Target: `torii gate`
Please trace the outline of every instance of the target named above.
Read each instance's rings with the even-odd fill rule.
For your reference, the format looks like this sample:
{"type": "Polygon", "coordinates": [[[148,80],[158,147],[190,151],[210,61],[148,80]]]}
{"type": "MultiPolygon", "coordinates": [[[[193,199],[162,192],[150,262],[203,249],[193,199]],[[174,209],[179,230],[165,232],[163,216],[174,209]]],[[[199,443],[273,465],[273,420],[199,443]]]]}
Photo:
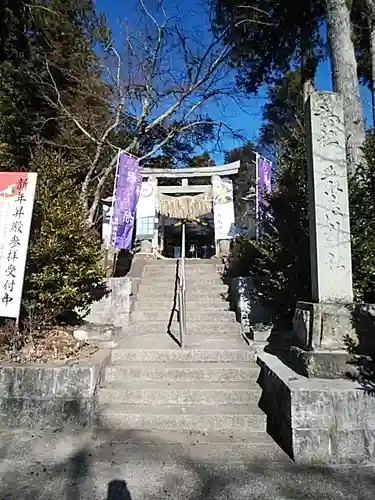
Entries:
{"type": "Polygon", "coordinates": [[[143,177],[141,194],[137,207],[136,223],[137,229],[136,239],[141,243],[141,252],[150,254],[161,251],[158,241],[159,216],[164,215],[177,218],[195,219],[213,211],[215,232],[215,245],[217,254],[225,254],[229,252],[230,240],[235,236],[234,225],[234,213],[232,176],[238,174],[240,166],[240,161],[218,166],[185,168],[177,169],[162,169],[145,167],[140,169],[143,177]],[[211,183],[207,185],[189,185],[189,178],[211,177],[211,183]],[[158,179],[181,179],[181,186],[170,185],[162,186],[158,185],[158,179]]]}

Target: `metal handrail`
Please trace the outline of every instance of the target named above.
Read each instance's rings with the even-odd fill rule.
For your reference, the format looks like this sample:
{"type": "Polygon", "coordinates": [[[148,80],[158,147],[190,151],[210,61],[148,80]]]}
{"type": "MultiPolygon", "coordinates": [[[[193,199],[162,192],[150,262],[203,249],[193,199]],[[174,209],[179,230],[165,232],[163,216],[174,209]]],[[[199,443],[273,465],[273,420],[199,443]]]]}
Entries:
{"type": "Polygon", "coordinates": [[[185,335],[186,334],[185,327],[186,323],[184,313],[185,307],[184,309],[183,289],[181,284],[180,277],[178,279],[178,299],[179,315],[179,319],[180,341],[180,348],[184,347],[185,335]]]}
{"type": "Polygon", "coordinates": [[[179,315],[180,337],[180,343],[181,347],[184,347],[184,344],[186,332],[186,286],[185,263],[185,249],[186,233],[185,222],[182,225],[182,239],[181,258],[179,259],[178,274],[178,283],[177,281],[178,289],[179,315]]]}

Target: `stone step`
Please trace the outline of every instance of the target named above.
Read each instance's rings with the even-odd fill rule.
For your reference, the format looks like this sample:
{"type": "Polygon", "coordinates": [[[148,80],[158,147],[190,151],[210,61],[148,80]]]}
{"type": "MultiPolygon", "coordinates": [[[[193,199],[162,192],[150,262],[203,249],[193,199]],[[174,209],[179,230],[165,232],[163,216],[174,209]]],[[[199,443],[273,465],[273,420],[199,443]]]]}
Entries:
{"type": "MultiPolygon", "coordinates": [[[[223,282],[220,274],[214,271],[210,272],[204,271],[206,272],[190,272],[185,272],[185,277],[187,281],[197,281],[201,279],[204,280],[214,280],[217,282],[223,282]]],[[[162,272],[149,271],[151,272],[143,272],[141,279],[144,280],[151,280],[151,279],[159,281],[175,281],[176,275],[168,271],[162,272]]]]}
{"type": "MultiPolygon", "coordinates": [[[[227,297],[226,299],[227,294],[221,291],[211,292],[202,290],[198,291],[186,290],[186,304],[191,303],[198,303],[210,304],[215,303],[228,304],[227,297]]],[[[173,291],[168,290],[156,291],[145,291],[145,290],[141,293],[137,293],[135,305],[139,302],[157,302],[161,300],[168,303],[173,304],[176,299],[178,298],[178,294],[173,291]]]]}
{"type": "MultiPolygon", "coordinates": [[[[175,289],[175,285],[174,281],[170,283],[164,282],[159,283],[153,279],[149,284],[144,283],[142,280],[139,286],[139,295],[162,294],[171,293],[169,294],[174,295],[175,289]]],[[[192,293],[197,294],[208,294],[213,295],[227,292],[228,288],[225,284],[206,284],[198,282],[193,284],[189,283],[186,286],[186,291],[188,295],[192,293]]]]}
{"type": "MultiPolygon", "coordinates": [[[[198,291],[194,290],[194,291],[187,289],[186,292],[186,303],[194,305],[198,305],[202,303],[215,305],[222,304],[229,304],[225,297],[226,295],[221,292],[217,293],[207,290],[198,291]]],[[[177,295],[174,291],[166,290],[162,294],[154,292],[145,292],[141,295],[137,295],[137,302],[150,301],[158,303],[173,303],[174,299],[177,295]]]]}
{"type": "MultiPolygon", "coordinates": [[[[235,322],[236,320],[235,313],[228,310],[209,310],[203,309],[197,310],[187,309],[187,324],[192,320],[196,321],[211,322],[213,323],[218,322],[235,322]]],[[[148,310],[139,310],[137,307],[134,313],[132,313],[132,321],[136,323],[145,321],[156,322],[163,322],[168,324],[169,319],[172,312],[172,305],[170,309],[148,310]]]]}
{"type": "Polygon", "coordinates": [[[130,429],[135,430],[195,431],[206,432],[224,431],[231,432],[266,432],[266,418],[262,411],[255,406],[227,405],[206,406],[196,405],[189,406],[185,405],[113,405],[99,405],[97,416],[97,426],[101,428],[111,427],[120,430],[130,429]]]}
{"type": "MultiPolygon", "coordinates": [[[[196,290],[194,289],[210,290],[211,288],[218,289],[222,289],[226,290],[229,288],[219,279],[206,279],[198,278],[196,279],[187,279],[185,282],[186,290],[191,289],[196,290]]],[[[174,279],[165,278],[161,279],[157,278],[142,278],[139,286],[142,290],[147,287],[148,288],[154,290],[155,288],[160,289],[169,289],[171,286],[174,290],[176,283],[174,279]]]]}
{"type": "MultiPolygon", "coordinates": [[[[185,268],[186,272],[193,273],[197,272],[208,273],[220,273],[222,269],[222,266],[218,266],[213,264],[209,265],[206,264],[202,265],[194,265],[185,263],[185,268]]],[[[147,264],[143,268],[144,273],[170,272],[174,269],[176,271],[178,265],[170,266],[171,265],[162,266],[158,265],[158,266],[147,264]]]]}
{"type": "MultiPolygon", "coordinates": [[[[226,299],[225,294],[220,293],[212,294],[207,292],[205,293],[193,293],[189,290],[186,294],[186,304],[192,304],[192,308],[196,304],[203,304],[212,307],[215,305],[228,306],[228,302],[226,299]]],[[[173,304],[177,298],[174,294],[175,293],[167,292],[157,293],[147,293],[140,295],[136,297],[135,307],[140,303],[156,303],[173,304]]]]}
{"type": "MultiPolygon", "coordinates": [[[[218,339],[222,338],[228,341],[230,339],[237,338],[241,333],[241,328],[240,324],[234,321],[228,322],[223,322],[216,325],[210,322],[197,321],[199,322],[190,321],[186,323],[186,337],[194,341],[195,343],[198,342],[198,338],[202,339],[205,338],[209,340],[216,337],[218,339]]],[[[130,331],[134,337],[142,337],[146,335],[158,335],[161,342],[163,338],[167,339],[169,335],[168,330],[168,323],[165,321],[152,322],[146,321],[136,323],[127,327],[126,331],[130,331]]],[[[174,336],[180,336],[180,327],[178,323],[173,322],[170,331],[174,336]]]]}
{"type": "MultiPolygon", "coordinates": [[[[221,280],[221,274],[215,270],[210,270],[206,269],[204,270],[186,270],[185,275],[186,279],[192,279],[196,280],[200,278],[221,280]]],[[[171,270],[158,271],[154,270],[144,270],[142,274],[142,280],[147,278],[151,279],[161,279],[159,280],[168,279],[176,279],[176,274],[171,272],[171,270]]]]}
{"type": "MultiPolygon", "coordinates": [[[[225,335],[227,339],[231,336],[234,337],[240,333],[240,324],[235,321],[235,319],[228,321],[223,321],[216,324],[211,320],[194,321],[194,318],[190,317],[187,320],[187,335],[193,336],[197,334],[204,336],[208,336],[213,335],[219,337],[225,335]]],[[[134,335],[139,335],[155,333],[161,336],[168,335],[168,321],[160,321],[156,322],[148,321],[139,321],[129,326],[134,335]]],[[[171,326],[171,330],[174,335],[179,334],[179,324],[174,321],[171,326]]]]}
{"type": "MultiPolygon", "coordinates": [[[[223,266],[205,265],[199,266],[189,265],[185,265],[185,274],[194,274],[198,273],[216,275],[221,275],[224,270],[223,266]]],[[[165,273],[170,274],[177,272],[177,266],[152,266],[146,265],[142,270],[142,274],[150,274],[148,273],[157,274],[161,274],[165,273]]]]}
{"type": "Polygon", "coordinates": [[[163,381],[147,382],[143,380],[126,382],[118,380],[115,382],[107,382],[99,392],[99,404],[166,405],[193,405],[197,404],[204,405],[215,405],[219,404],[240,405],[252,404],[257,405],[260,399],[262,393],[260,387],[254,382],[206,382],[202,385],[200,381],[197,383],[176,381],[168,382],[163,381]]]}
{"type": "MultiPolygon", "coordinates": [[[[187,351],[196,349],[200,349],[227,350],[225,349],[245,350],[249,349],[249,345],[245,341],[238,328],[233,334],[226,332],[218,335],[210,334],[208,335],[201,332],[189,333],[185,335],[185,341],[183,349],[180,347],[174,338],[165,331],[161,332],[148,332],[136,329],[139,328],[132,326],[130,330],[125,328],[123,337],[117,340],[118,349],[169,349],[181,351],[187,351]]],[[[174,328],[173,333],[179,339],[179,330],[174,328]]],[[[252,345],[251,349],[255,352],[255,349],[252,345]]],[[[113,356],[115,355],[113,350],[113,356]]]]}
{"type": "MultiPolygon", "coordinates": [[[[223,272],[224,268],[223,266],[215,265],[193,265],[185,265],[185,272],[188,273],[199,273],[199,272],[203,273],[220,274],[223,272]]],[[[155,266],[145,265],[142,270],[143,273],[161,273],[165,272],[168,273],[172,273],[177,271],[177,265],[171,266],[172,265],[162,266],[155,266]]]]}
{"type": "Polygon", "coordinates": [[[246,362],[226,363],[178,363],[124,363],[118,362],[107,366],[105,373],[105,382],[136,380],[149,381],[168,381],[172,382],[183,381],[222,382],[239,381],[243,381],[247,382],[256,380],[260,369],[254,364],[246,362]]]}
{"type": "Polygon", "coordinates": [[[151,349],[127,348],[116,347],[112,352],[112,362],[120,361],[125,362],[149,362],[154,363],[158,362],[163,363],[173,362],[190,363],[190,362],[199,363],[249,362],[255,362],[255,351],[246,348],[240,349],[181,349],[177,347],[173,349],[151,349]]]}
{"type": "MultiPolygon", "coordinates": [[[[219,277],[223,274],[221,270],[212,266],[203,266],[199,267],[185,266],[185,276],[194,276],[198,275],[207,276],[215,276],[219,277]]],[[[154,268],[144,267],[142,271],[142,276],[175,276],[177,271],[176,267],[154,268]]]]}
{"type": "MultiPolygon", "coordinates": [[[[222,262],[220,260],[200,259],[195,259],[185,258],[185,266],[194,268],[199,267],[207,267],[222,266],[222,262]]],[[[178,264],[176,259],[172,259],[170,260],[166,260],[150,261],[145,263],[145,266],[153,268],[174,267],[178,264]]]]}
{"type": "MultiPolygon", "coordinates": [[[[229,311],[229,303],[220,297],[213,297],[211,301],[205,300],[200,301],[194,300],[188,300],[186,304],[187,310],[192,312],[197,311],[203,310],[210,311],[229,311]]],[[[139,297],[136,303],[135,308],[136,311],[157,311],[166,310],[171,311],[174,303],[173,299],[167,300],[148,300],[144,298],[139,297]]]]}
{"type": "Polygon", "coordinates": [[[373,469],[353,467],[351,471],[324,469],[294,465],[269,437],[265,432],[180,432],[168,431],[117,430],[107,429],[95,429],[93,433],[65,431],[54,432],[22,431],[1,433],[0,442],[2,446],[0,478],[3,497],[8,499],[89,500],[152,500],[196,500],[200,499],[221,500],[283,500],[299,496],[314,499],[320,498],[358,500],[358,491],[364,492],[360,498],[372,499],[373,469]],[[114,491],[111,487],[116,483],[123,486],[114,491]],[[294,495],[285,494],[286,490],[294,495]]]}
{"type": "MultiPolygon", "coordinates": [[[[224,431],[210,432],[185,432],[175,431],[165,432],[161,431],[139,430],[133,433],[128,431],[119,431],[115,429],[98,430],[94,432],[90,429],[69,429],[56,431],[43,429],[8,429],[0,431],[0,455],[2,459],[15,460],[30,459],[31,462],[37,460],[41,464],[40,460],[43,453],[43,461],[49,462],[72,456],[86,446],[90,448],[92,458],[99,461],[108,459],[101,451],[110,451],[104,446],[128,445],[136,457],[144,454],[143,445],[149,450],[153,456],[152,449],[159,455],[163,448],[173,447],[181,447],[180,451],[187,454],[192,453],[198,444],[202,447],[209,446],[238,446],[243,445],[261,447],[274,444],[272,439],[266,434],[262,432],[224,431]]],[[[122,458],[118,453],[111,453],[111,459],[116,460],[122,458]]],[[[275,452],[278,446],[274,445],[275,452]]]]}
{"type": "MultiPolygon", "coordinates": [[[[127,340],[126,343],[122,338],[120,347],[115,348],[117,352],[132,350],[136,349],[142,351],[154,350],[159,351],[163,350],[181,352],[170,359],[172,362],[183,360],[190,363],[190,358],[182,353],[186,351],[205,350],[221,351],[228,350],[247,350],[249,346],[245,342],[240,334],[234,337],[223,339],[218,339],[214,337],[207,337],[203,339],[195,337],[191,335],[186,335],[183,349],[169,336],[160,338],[159,334],[157,341],[154,334],[150,334],[127,340]]],[[[122,353],[117,355],[113,350],[112,358],[113,362],[123,359],[122,353]]],[[[211,363],[216,362],[216,360],[211,361],[208,355],[208,362],[203,359],[191,359],[192,362],[206,362],[211,363]]],[[[255,348],[249,357],[252,362],[255,357],[255,348]]],[[[217,361],[224,362],[231,362],[231,359],[225,359],[223,353],[223,361],[219,358],[217,361]]],[[[155,362],[159,362],[156,358],[155,362]]]]}
{"type": "MultiPolygon", "coordinates": [[[[247,345],[241,334],[240,327],[235,325],[230,329],[220,330],[217,326],[210,330],[206,326],[204,336],[202,330],[197,329],[193,330],[191,327],[187,327],[183,349],[202,348],[217,348],[228,349],[232,348],[239,349],[247,345]]],[[[178,326],[172,326],[170,333],[164,327],[164,330],[146,329],[132,326],[132,334],[135,339],[125,344],[129,346],[140,348],[154,348],[163,349],[176,346],[176,340],[180,341],[180,330],[178,326]]],[[[124,330],[127,336],[128,338],[128,330],[124,330]]]]}
{"type": "MultiPolygon", "coordinates": [[[[228,291],[228,286],[221,283],[215,285],[209,284],[196,283],[194,284],[187,284],[185,288],[186,292],[194,292],[195,294],[199,294],[215,296],[215,292],[217,294],[223,293],[228,291]]],[[[145,293],[150,292],[154,292],[161,293],[159,292],[174,294],[176,286],[174,281],[170,283],[160,283],[154,280],[154,282],[147,287],[141,282],[138,289],[143,291],[145,293]]]]}
{"type": "Polygon", "coordinates": [[[252,457],[269,456],[271,453],[274,458],[286,458],[286,456],[265,432],[232,433],[217,432],[213,433],[184,432],[172,431],[167,433],[158,431],[137,431],[131,439],[122,432],[114,432],[106,436],[109,441],[104,441],[98,448],[93,450],[93,458],[99,461],[105,461],[109,455],[114,466],[123,464],[129,460],[129,456],[134,455],[133,463],[147,455],[147,462],[170,462],[182,455],[187,459],[202,462],[213,461],[222,465],[248,461],[252,457]]]}
{"type": "MultiPolygon", "coordinates": [[[[223,283],[219,274],[215,273],[211,274],[204,273],[185,273],[185,281],[188,283],[199,283],[197,282],[206,283],[223,283]]],[[[164,272],[166,273],[155,276],[143,273],[141,280],[142,283],[149,283],[157,281],[159,283],[169,282],[173,281],[173,284],[176,280],[176,276],[169,272],[164,272]]]]}
{"type": "MultiPolygon", "coordinates": [[[[209,272],[211,273],[205,272],[187,272],[185,275],[186,281],[209,281],[213,280],[216,282],[222,283],[220,274],[215,272],[209,272]]],[[[150,272],[144,272],[141,279],[144,280],[151,280],[151,279],[159,281],[175,281],[176,276],[170,272],[166,271],[162,273],[150,272]]]]}

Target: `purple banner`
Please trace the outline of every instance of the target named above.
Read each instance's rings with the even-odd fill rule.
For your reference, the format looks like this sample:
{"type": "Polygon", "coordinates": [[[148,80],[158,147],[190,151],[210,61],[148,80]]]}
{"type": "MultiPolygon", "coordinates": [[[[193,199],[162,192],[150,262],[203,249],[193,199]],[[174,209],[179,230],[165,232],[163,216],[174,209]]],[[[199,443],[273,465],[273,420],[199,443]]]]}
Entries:
{"type": "Polygon", "coordinates": [[[115,183],[115,200],[113,209],[112,230],[112,240],[113,246],[117,249],[127,249],[131,248],[134,228],[135,213],[141,187],[142,179],[139,168],[139,160],[124,153],[120,153],[119,161],[115,183]]]}
{"type": "Polygon", "coordinates": [[[263,193],[270,194],[272,189],[271,176],[272,166],[272,162],[258,155],[258,198],[257,202],[258,206],[258,211],[262,212],[262,207],[264,207],[263,193]]]}

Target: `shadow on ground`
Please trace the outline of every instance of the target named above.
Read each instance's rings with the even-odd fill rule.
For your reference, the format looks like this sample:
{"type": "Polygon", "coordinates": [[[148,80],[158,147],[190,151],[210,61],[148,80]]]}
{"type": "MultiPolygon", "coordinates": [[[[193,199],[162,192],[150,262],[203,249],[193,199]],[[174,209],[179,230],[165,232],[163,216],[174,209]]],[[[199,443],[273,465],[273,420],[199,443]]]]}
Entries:
{"type": "Polygon", "coordinates": [[[41,432],[35,433],[23,431],[6,432],[1,436],[0,495],[1,500],[139,500],[143,499],[156,500],[170,499],[187,500],[300,500],[353,499],[372,500],[375,484],[374,468],[362,466],[334,468],[319,466],[297,466],[287,459],[278,460],[272,455],[258,459],[253,452],[251,459],[235,462],[217,459],[214,455],[200,460],[193,459],[190,447],[173,444],[173,453],[168,438],[161,439],[152,433],[145,434],[137,431],[119,431],[108,429],[94,434],[90,431],[72,432],[41,432]]]}

